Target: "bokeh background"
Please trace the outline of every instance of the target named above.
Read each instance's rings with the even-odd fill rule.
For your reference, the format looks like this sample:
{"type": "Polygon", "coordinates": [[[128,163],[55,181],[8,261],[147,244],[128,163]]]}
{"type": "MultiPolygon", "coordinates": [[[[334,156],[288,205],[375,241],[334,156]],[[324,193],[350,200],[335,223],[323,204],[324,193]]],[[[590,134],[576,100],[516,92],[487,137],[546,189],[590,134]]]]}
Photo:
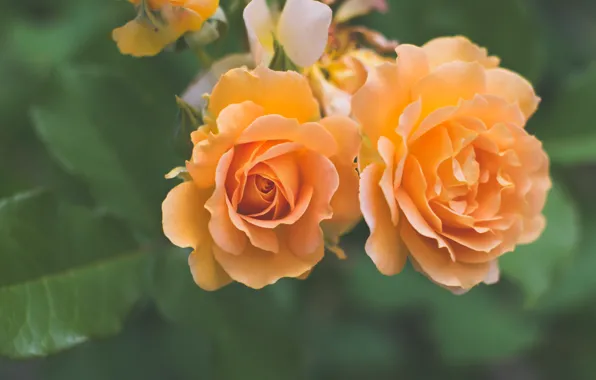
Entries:
{"type": "MultiPolygon", "coordinates": [[[[440,35],[464,34],[502,58],[502,65],[518,71],[532,81],[544,102],[527,127],[543,141],[552,161],[553,187],[546,210],[549,225],[542,239],[502,258],[502,281],[494,287],[480,286],[463,296],[456,296],[434,285],[410,268],[392,278],[381,276],[361,249],[367,230],[361,225],[344,240],[349,260],[342,262],[329,255],[307,281],[284,280],[258,293],[235,284],[215,293],[204,292],[194,285],[186,264],[187,251],[173,248],[160,233],[160,203],[173,182],[164,180],[163,174],[186,158],[176,146],[177,111],[174,99],[199,72],[197,59],[188,51],[140,60],[120,55],[110,38],[111,30],[134,16],[133,6],[123,0],[24,0],[0,2],[0,380],[206,379],[562,379],[596,379],[596,139],[596,1],[585,0],[389,0],[390,13],[370,15],[356,20],[403,42],[420,44],[440,35]]],[[[220,0],[230,16],[229,35],[209,49],[216,56],[242,48],[241,0],[220,0]]]]}

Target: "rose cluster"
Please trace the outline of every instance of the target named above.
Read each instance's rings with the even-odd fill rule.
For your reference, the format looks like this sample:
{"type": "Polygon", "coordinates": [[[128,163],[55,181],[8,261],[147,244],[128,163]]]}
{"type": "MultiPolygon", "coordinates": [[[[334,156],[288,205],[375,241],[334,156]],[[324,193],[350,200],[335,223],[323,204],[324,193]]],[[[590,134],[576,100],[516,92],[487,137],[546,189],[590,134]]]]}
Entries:
{"type": "MultiPolygon", "coordinates": [[[[163,230],[176,246],[193,248],[188,261],[196,283],[205,290],[215,290],[233,281],[258,289],[287,277],[305,279],[328,250],[345,259],[339,240],[363,219],[371,233],[362,247],[383,275],[397,275],[408,261],[433,282],[459,293],[480,284],[498,281],[498,257],[538,238],[546,224],[542,211],[551,185],[548,159],[540,142],[523,128],[540,102],[529,82],[516,73],[500,67],[500,60],[462,36],[437,38],[420,47],[388,40],[377,32],[345,22],[373,10],[384,11],[386,4],[378,0],[347,0],[339,4],[334,16],[328,3],[311,0],[287,0],[282,7],[271,1],[252,0],[243,11],[251,53],[248,60],[226,59],[214,63],[213,69],[192,86],[184,99],[202,115],[191,136],[193,148],[187,163],[171,173],[184,181],[172,189],[163,203],[163,230]]],[[[123,54],[153,55],[182,36],[201,31],[202,25],[217,11],[217,0],[149,1],[130,0],[140,9],[138,18],[113,33],[123,54]]]]}

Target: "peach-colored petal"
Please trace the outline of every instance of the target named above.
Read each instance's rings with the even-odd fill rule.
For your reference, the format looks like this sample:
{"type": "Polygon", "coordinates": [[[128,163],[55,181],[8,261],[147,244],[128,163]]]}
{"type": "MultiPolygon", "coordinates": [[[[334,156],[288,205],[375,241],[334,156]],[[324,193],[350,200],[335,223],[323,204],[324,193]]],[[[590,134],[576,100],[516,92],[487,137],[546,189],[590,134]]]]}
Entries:
{"type": "Polygon", "coordinates": [[[292,225],[287,227],[288,246],[292,252],[300,256],[308,255],[312,253],[323,240],[323,234],[320,225],[323,220],[330,219],[333,215],[333,211],[331,207],[331,199],[338,189],[339,183],[339,178],[337,170],[331,161],[324,156],[311,151],[307,151],[300,157],[301,167],[301,176],[304,184],[309,184],[315,189],[310,205],[302,217],[292,225]]]}
{"type": "Polygon", "coordinates": [[[332,11],[328,6],[318,1],[312,0],[287,0],[278,21],[277,28],[277,36],[287,55],[297,65],[303,67],[308,67],[315,63],[322,55],[327,44],[329,26],[330,26],[332,18],[332,11]]]}
{"type": "Polygon", "coordinates": [[[246,221],[256,226],[266,229],[273,229],[281,225],[292,225],[304,215],[309,206],[313,196],[314,190],[311,185],[303,185],[300,190],[298,199],[294,208],[286,216],[279,218],[275,218],[271,220],[256,219],[256,218],[248,216],[242,216],[246,221]]]}
{"type": "Polygon", "coordinates": [[[163,227],[164,233],[170,240],[174,244],[180,247],[196,247],[210,240],[207,233],[206,227],[209,220],[209,214],[205,208],[205,203],[211,194],[210,190],[199,189],[193,182],[189,181],[180,184],[172,189],[168,194],[162,205],[163,221],[163,227]]]}
{"type": "Polygon", "coordinates": [[[493,56],[489,57],[486,49],[478,46],[465,37],[460,36],[454,37],[442,37],[434,39],[426,43],[422,48],[427,55],[430,65],[434,68],[442,64],[454,61],[477,62],[486,68],[493,68],[498,66],[500,61],[499,58],[493,56]]]}
{"type": "Polygon", "coordinates": [[[296,119],[301,123],[320,119],[319,106],[313,95],[308,82],[302,75],[292,71],[280,72],[260,66],[252,72],[242,68],[231,70],[221,77],[219,82],[214,88],[210,98],[208,107],[209,113],[215,117],[225,108],[229,105],[246,101],[251,101],[264,108],[264,114],[277,114],[292,119],[296,119]]]}
{"type": "Polygon", "coordinates": [[[165,47],[176,40],[180,35],[173,29],[164,25],[159,28],[156,33],[156,27],[147,22],[134,19],[120,28],[113,29],[112,36],[122,54],[132,55],[136,57],[149,56],[153,56],[159,53],[165,47]]]}
{"type": "Polygon", "coordinates": [[[270,140],[286,140],[302,144],[306,148],[318,152],[328,157],[336,155],[338,147],[336,142],[332,135],[320,124],[316,123],[305,123],[301,125],[294,119],[286,118],[279,115],[265,115],[254,121],[242,134],[238,139],[236,143],[240,144],[257,141],[270,140]]]}
{"type": "Polygon", "coordinates": [[[436,69],[427,76],[421,79],[412,89],[412,95],[415,99],[420,97],[422,101],[422,113],[423,117],[440,108],[444,107],[457,105],[461,100],[472,99],[475,95],[486,91],[486,83],[485,70],[478,62],[466,62],[456,61],[443,64],[436,69]]]}
{"type": "Polygon", "coordinates": [[[308,77],[314,94],[320,102],[325,115],[338,115],[349,116],[351,113],[351,95],[330,82],[316,65],[311,67],[308,77]]]}
{"type": "Polygon", "coordinates": [[[331,133],[337,143],[338,149],[337,158],[343,163],[353,163],[355,158],[357,155],[360,147],[361,141],[358,124],[349,118],[342,116],[330,116],[325,118],[324,118],[319,122],[325,129],[331,133]]]}
{"type": "Polygon", "coordinates": [[[497,68],[486,71],[487,84],[486,93],[499,96],[512,103],[517,103],[526,117],[527,118],[531,117],[536,110],[540,101],[540,97],[537,97],[531,84],[524,78],[518,74],[503,68],[497,68]]]}
{"type": "Polygon", "coordinates": [[[523,233],[520,237],[519,242],[521,244],[528,244],[534,242],[542,233],[546,227],[546,218],[542,215],[538,215],[534,217],[524,220],[524,229],[523,233]]]}
{"type": "Polygon", "coordinates": [[[214,291],[230,283],[232,280],[228,274],[223,269],[219,263],[215,260],[213,252],[212,243],[208,242],[200,246],[189,255],[188,261],[194,281],[199,286],[203,289],[209,291],[214,291]]]}
{"type": "Polygon", "coordinates": [[[214,254],[216,259],[222,267],[230,276],[234,280],[255,289],[259,289],[276,282],[280,279],[286,277],[300,277],[306,272],[310,270],[322,259],[324,252],[324,246],[321,240],[321,244],[312,251],[310,255],[298,256],[294,255],[286,246],[281,245],[278,253],[273,253],[261,250],[250,245],[239,255],[234,255],[226,252],[218,246],[214,246],[214,254]]]}
{"type": "Polygon", "coordinates": [[[373,261],[380,272],[386,275],[393,275],[401,272],[405,264],[407,257],[407,252],[399,236],[399,228],[392,223],[389,210],[381,189],[379,185],[384,169],[382,165],[377,164],[373,164],[368,166],[361,174],[360,183],[360,202],[363,215],[366,222],[369,227],[371,232],[365,246],[365,250],[367,254],[373,261]]]}
{"type": "Polygon", "coordinates": [[[216,169],[215,187],[213,194],[206,202],[205,207],[211,214],[211,218],[208,225],[211,235],[216,244],[228,252],[238,255],[244,250],[247,244],[247,236],[234,225],[230,217],[237,212],[227,205],[229,201],[225,189],[225,182],[229,167],[233,157],[234,151],[230,150],[222,156],[216,169]]]}
{"type": "Polygon", "coordinates": [[[233,147],[236,142],[237,136],[245,129],[256,119],[263,114],[263,108],[251,102],[244,102],[237,104],[232,104],[220,113],[217,119],[217,125],[221,131],[216,135],[212,135],[196,144],[193,150],[193,156],[186,166],[189,173],[197,185],[202,188],[213,186],[216,173],[216,169],[220,159],[224,153],[233,147]]]}
{"type": "Polygon", "coordinates": [[[333,244],[338,244],[340,236],[350,231],[361,219],[360,205],[358,196],[359,186],[359,177],[354,164],[353,165],[338,163],[336,158],[331,160],[335,165],[339,178],[339,186],[331,201],[331,207],[333,210],[333,214],[332,218],[328,220],[324,220],[321,224],[326,240],[333,244]]]}
{"type": "Polygon", "coordinates": [[[486,278],[490,268],[490,263],[470,264],[456,262],[451,259],[449,253],[446,249],[437,247],[434,241],[424,237],[414,230],[408,222],[403,222],[401,230],[401,235],[405,244],[410,252],[413,259],[420,270],[434,281],[442,285],[450,287],[459,287],[468,289],[480,283],[486,278]]]}

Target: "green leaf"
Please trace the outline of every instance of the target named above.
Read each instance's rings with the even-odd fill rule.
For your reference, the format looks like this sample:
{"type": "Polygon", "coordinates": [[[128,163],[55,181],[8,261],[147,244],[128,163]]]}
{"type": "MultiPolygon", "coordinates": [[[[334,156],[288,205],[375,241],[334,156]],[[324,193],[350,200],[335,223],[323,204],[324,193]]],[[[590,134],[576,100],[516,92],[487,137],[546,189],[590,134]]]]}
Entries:
{"type": "Polygon", "coordinates": [[[32,116],[37,132],[54,156],[67,171],[85,180],[98,203],[112,213],[129,221],[146,232],[156,232],[160,230],[160,206],[169,186],[162,177],[174,166],[175,158],[173,151],[173,127],[175,119],[175,102],[173,96],[169,101],[152,93],[146,94],[138,90],[123,77],[96,70],[71,67],[60,72],[56,90],[50,98],[33,109],[32,116]]]}
{"type": "Polygon", "coordinates": [[[60,203],[47,192],[31,192],[0,200],[0,306],[0,354],[15,357],[41,356],[71,347],[92,337],[114,334],[120,330],[123,319],[143,293],[146,269],[146,254],[133,252],[134,242],[123,226],[97,216],[83,208],[60,203]]]}
{"type": "Polygon", "coordinates": [[[172,249],[166,252],[156,267],[154,295],[159,309],[169,320],[203,333],[214,341],[214,378],[232,379],[248,377],[258,379],[286,379],[301,378],[303,361],[300,353],[299,317],[295,311],[296,302],[288,305],[285,299],[292,297],[291,288],[283,282],[256,292],[239,284],[231,284],[215,292],[206,292],[194,284],[187,262],[187,254],[184,250],[172,249]],[[286,293],[284,297],[280,297],[280,292],[286,293]]]}
{"type": "Polygon", "coordinates": [[[462,0],[455,2],[451,0],[419,0],[415,1],[389,1],[389,14],[374,13],[364,18],[367,25],[382,32],[388,36],[403,43],[423,44],[433,38],[460,34],[466,36],[479,45],[487,47],[490,54],[501,57],[503,66],[519,72],[533,82],[541,78],[545,68],[546,42],[537,19],[537,10],[521,0],[480,1],[476,0],[462,0]]]}
{"type": "Polygon", "coordinates": [[[278,71],[293,71],[300,72],[300,68],[288,57],[282,45],[278,41],[274,39],[274,55],[269,65],[270,69],[278,71]]]}
{"type": "Polygon", "coordinates": [[[536,125],[536,134],[544,140],[545,148],[554,163],[565,164],[596,163],[596,131],[594,127],[593,113],[590,105],[596,103],[596,63],[580,74],[569,78],[563,87],[556,92],[550,104],[546,104],[545,109],[533,125],[536,125]]]}
{"type": "Polygon", "coordinates": [[[556,271],[564,261],[568,259],[570,255],[576,247],[579,239],[579,225],[578,214],[573,204],[559,185],[555,183],[549,194],[544,211],[547,221],[546,229],[538,240],[531,244],[517,247],[515,251],[504,255],[499,261],[502,272],[520,284],[523,288],[526,294],[528,302],[535,303],[551,287],[556,271]]]}
{"type": "Polygon", "coordinates": [[[540,335],[539,326],[530,318],[519,310],[503,302],[493,295],[487,287],[479,287],[462,296],[456,296],[445,291],[443,296],[435,299],[431,325],[433,334],[442,356],[447,362],[455,364],[466,364],[492,361],[514,356],[528,349],[538,342],[540,335]]]}

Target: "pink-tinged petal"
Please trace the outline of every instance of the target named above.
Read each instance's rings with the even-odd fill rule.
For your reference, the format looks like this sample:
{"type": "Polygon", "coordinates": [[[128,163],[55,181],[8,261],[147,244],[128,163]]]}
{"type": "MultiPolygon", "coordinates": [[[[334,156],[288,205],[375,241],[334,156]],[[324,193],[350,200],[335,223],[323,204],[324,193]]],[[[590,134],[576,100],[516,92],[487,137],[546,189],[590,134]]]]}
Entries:
{"type": "Polygon", "coordinates": [[[246,249],[239,255],[234,255],[226,252],[218,246],[214,246],[214,252],[215,258],[232,279],[254,289],[260,289],[265,286],[273,284],[282,278],[287,277],[296,278],[301,276],[310,270],[322,259],[324,252],[324,246],[321,240],[321,244],[309,255],[299,256],[294,255],[285,245],[281,245],[278,253],[273,253],[261,250],[251,245],[247,245],[246,249]]]}
{"type": "Polygon", "coordinates": [[[490,285],[496,284],[499,281],[500,277],[500,270],[498,264],[498,260],[494,260],[490,262],[489,270],[486,276],[483,281],[485,284],[490,285]]]}
{"type": "Polygon", "coordinates": [[[244,9],[243,14],[244,22],[246,27],[252,54],[256,64],[263,64],[267,65],[273,56],[274,49],[273,38],[273,34],[275,29],[271,13],[267,4],[266,0],[252,0],[244,9]]]}
{"type": "Polygon", "coordinates": [[[322,125],[314,122],[299,124],[297,120],[288,118],[278,115],[266,115],[257,119],[247,128],[244,131],[237,141],[238,144],[267,140],[285,140],[302,144],[306,148],[320,153],[325,156],[330,157],[336,154],[338,150],[337,144],[332,134],[327,131],[322,125]]]}
{"type": "Polygon", "coordinates": [[[398,226],[392,223],[389,207],[379,185],[384,169],[383,165],[375,164],[371,164],[361,173],[360,184],[360,202],[363,216],[370,229],[370,235],[366,242],[365,249],[366,253],[373,261],[380,272],[386,275],[393,275],[401,272],[405,264],[407,257],[407,252],[400,237],[398,226]]]}
{"type": "Polygon", "coordinates": [[[214,291],[232,282],[232,280],[229,275],[225,272],[219,263],[215,260],[213,252],[212,243],[208,242],[200,246],[189,255],[188,261],[194,281],[198,286],[207,291],[214,291]]]}
{"type": "Polygon", "coordinates": [[[487,84],[486,93],[499,96],[511,103],[517,103],[526,117],[527,118],[531,117],[536,110],[540,101],[540,97],[537,97],[531,84],[524,78],[518,74],[503,68],[496,68],[486,71],[487,84]]]}
{"type": "Polygon", "coordinates": [[[277,37],[289,58],[296,64],[302,67],[307,67],[313,65],[322,55],[327,44],[329,28],[332,20],[332,12],[329,6],[317,1],[311,0],[287,0],[278,22],[277,29],[277,37]]]}
{"type": "Polygon", "coordinates": [[[195,248],[204,243],[210,240],[208,235],[207,226],[210,216],[205,207],[205,203],[211,195],[212,189],[199,189],[191,180],[180,184],[172,189],[168,194],[162,205],[163,223],[163,227],[164,233],[172,243],[180,247],[191,247],[195,248]]]}
{"type": "Polygon", "coordinates": [[[320,225],[323,220],[330,219],[333,215],[333,211],[331,207],[331,201],[339,186],[339,177],[336,169],[332,162],[327,158],[319,154],[312,151],[307,151],[300,157],[301,169],[301,177],[303,181],[303,185],[308,184],[315,189],[312,199],[308,208],[302,217],[292,225],[288,226],[288,245],[291,251],[297,255],[301,256],[311,254],[323,240],[323,234],[320,225]]]}
{"type": "Polygon", "coordinates": [[[234,151],[230,150],[222,156],[216,171],[215,188],[211,197],[206,202],[205,207],[211,214],[211,218],[208,225],[212,237],[216,244],[228,252],[238,255],[244,250],[247,244],[247,236],[233,224],[231,218],[236,212],[228,206],[228,201],[225,186],[225,181],[231,161],[232,162],[234,151]]]}
{"type": "Polygon", "coordinates": [[[546,219],[543,215],[539,215],[532,218],[528,218],[524,220],[523,227],[524,227],[523,232],[519,239],[519,244],[529,244],[537,240],[540,236],[546,227],[546,219]]]}
{"type": "Polygon", "coordinates": [[[401,230],[401,236],[411,255],[412,259],[416,264],[416,268],[426,275],[435,282],[444,286],[468,289],[482,282],[487,276],[491,266],[490,262],[476,264],[472,264],[456,262],[452,260],[448,251],[444,248],[438,248],[435,241],[424,237],[417,232],[408,222],[403,222],[401,230]]]}

